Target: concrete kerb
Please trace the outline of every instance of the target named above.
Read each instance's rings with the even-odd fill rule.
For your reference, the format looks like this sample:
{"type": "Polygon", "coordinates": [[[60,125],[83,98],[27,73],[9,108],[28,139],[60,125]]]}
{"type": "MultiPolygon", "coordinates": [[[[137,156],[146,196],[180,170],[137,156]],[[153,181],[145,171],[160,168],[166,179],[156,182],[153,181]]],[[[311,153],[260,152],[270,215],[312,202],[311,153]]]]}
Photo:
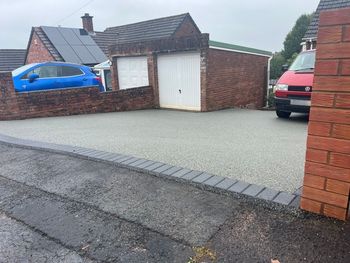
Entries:
{"type": "Polygon", "coordinates": [[[132,170],[144,172],[151,175],[164,178],[182,183],[190,184],[198,188],[216,193],[234,196],[236,198],[247,198],[253,200],[269,207],[273,204],[274,208],[283,208],[287,207],[293,210],[298,210],[300,199],[300,191],[299,189],[293,194],[264,187],[259,185],[251,184],[233,179],[215,175],[209,174],[205,172],[192,170],[163,163],[121,154],[107,152],[85,148],[66,145],[61,145],[21,139],[5,135],[0,135],[0,143],[14,147],[19,147],[28,149],[41,150],[49,152],[67,155],[83,159],[112,164],[118,167],[126,168],[132,170]]]}

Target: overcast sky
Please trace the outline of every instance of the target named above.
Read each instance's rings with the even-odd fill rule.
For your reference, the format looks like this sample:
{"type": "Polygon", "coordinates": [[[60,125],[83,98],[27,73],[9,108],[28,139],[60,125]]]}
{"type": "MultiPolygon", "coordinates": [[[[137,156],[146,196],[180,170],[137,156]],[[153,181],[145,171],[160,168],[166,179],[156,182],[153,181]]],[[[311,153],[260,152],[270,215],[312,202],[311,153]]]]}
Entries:
{"type": "Polygon", "coordinates": [[[81,27],[81,16],[85,13],[89,13],[94,16],[94,26],[96,31],[102,31],[107,27],[131,23],[161,17],[189,12],[203,33],[210,33],[210,39],[272,51],[277,51],[281,49],[284,38],[300,15],[313,12],[317,7],[319,0],[198,0],[58,0],[0,0],[0,8],[1,12],[0,21],[1,36],[0,41],[0,48],[26,48],[30,32],[32,26],[48,25],[47,26],[81,27]]]}

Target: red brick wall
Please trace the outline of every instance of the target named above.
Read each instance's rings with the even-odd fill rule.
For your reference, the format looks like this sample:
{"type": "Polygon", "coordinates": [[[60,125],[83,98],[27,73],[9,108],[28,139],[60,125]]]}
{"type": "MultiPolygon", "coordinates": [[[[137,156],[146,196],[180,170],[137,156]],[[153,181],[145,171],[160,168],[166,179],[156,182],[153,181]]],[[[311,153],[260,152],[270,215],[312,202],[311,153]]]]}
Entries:
{"type": "Polygon", "coordinates": [[[93,113],[122,111],[154,108],[154,99],[152,87],[145,87],[108,92],[99,92],[98,87],[67,89],[47,91],[23,93],[18,93],[14,92],[11,73],[0,73],[0,120],[26,119],[28,118],[58,116],[93,113]]]}
{"type": "Polygon", "coordinates": [[[315,76],[311,101],[311,108],[308,132],[304,184],[301,202],[301,208],[309,211],[344,220],[347,218],[349,202],[350,184],[350,41],[350,9],[341,9],[321,13],[317,45],[315,76]]]}
{"type": "Polygon", "coordinates": [[[264,106],[265,102],[267,83],[267,73],[268,57],[254,55],[220,50],[210,48],[208,52],[207,65],[207,72],[206,105],[206,110],[213,110],[234,107],[260,108],[264,106]]]}
{"type": "Polygon", "coordinates": [[[49,52],[45,46],[35,32],[33,32],[32,38],[29,46],[27,55],[26,60],[26,64],[42,62],[47,61],[52,61],[56,60],[54,58],[49,52]]]}
{"type": "Polygon", "coordinates": [[[197,27],[194,22],[190,17],[186,17],[182,24],[181,25],[176,32],[175,31],[174,37],[179,37],[192,36],[196,35],[200,36],[201,33],[197,27]]]}

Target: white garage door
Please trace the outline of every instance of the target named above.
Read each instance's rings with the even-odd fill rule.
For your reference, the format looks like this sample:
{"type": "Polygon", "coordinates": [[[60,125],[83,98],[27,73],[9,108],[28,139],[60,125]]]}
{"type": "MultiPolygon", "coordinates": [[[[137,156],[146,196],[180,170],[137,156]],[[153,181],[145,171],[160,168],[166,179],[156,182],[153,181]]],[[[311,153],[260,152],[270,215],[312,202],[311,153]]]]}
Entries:
{"type": "Polygon", "coordinates": [[[126,89],[144,86],[149,86],[148,74],[147,57],[145,56],[140,56],[138,57],[122,57],[117,59],[117,64],[119,84],[119,89],[126,89]]]}
{"type": "Polygon", "coordinates": [[[160,107],[193,110],[200,111],[200,53],[188,52],[186,53],[176,53],[168,55],[159,55],[157,60],[158,64],[158,71],[159,93],[160,107]]]}

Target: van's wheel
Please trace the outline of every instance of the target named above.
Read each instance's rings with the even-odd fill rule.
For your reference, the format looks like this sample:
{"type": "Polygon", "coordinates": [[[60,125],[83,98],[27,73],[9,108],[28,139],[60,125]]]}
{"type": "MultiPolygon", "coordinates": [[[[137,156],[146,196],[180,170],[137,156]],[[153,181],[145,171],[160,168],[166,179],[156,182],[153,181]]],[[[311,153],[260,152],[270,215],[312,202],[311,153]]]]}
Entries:
{"type": "Polygon", "coordinates": [[[276,110],[276,113],[279,118],[289,118],[291,114],[291,112],[282,111],[276,110]]]}

